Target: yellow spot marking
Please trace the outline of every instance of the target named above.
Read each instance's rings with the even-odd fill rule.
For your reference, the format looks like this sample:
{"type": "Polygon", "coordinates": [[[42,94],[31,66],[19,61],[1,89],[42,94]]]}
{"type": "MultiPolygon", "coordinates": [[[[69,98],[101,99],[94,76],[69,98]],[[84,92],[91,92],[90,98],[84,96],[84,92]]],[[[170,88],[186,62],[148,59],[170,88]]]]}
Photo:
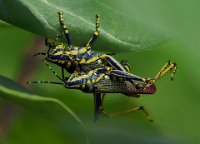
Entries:
{"type": "Polygon", "coordinates": [[[85,63],[86,62],[85,58],[81,58],[83,59],[79,62],[81,63],[85,63]]]}
{"type": "Polygon", "coordinates": [[[100,58],[97,56],[95,57],[94,57],[91,59],[87,61],[86,60],[86,64],[92,63],[98,60],[100,58]]]}
{"type": "Polygon", "coordinates": [[[78,51],[77,50],[73,50],[69,52],[73,55],[77,55],[78,53],[78,51]]]}
{"type": "Polygon", "coordinates": [[[82,80],[80,79],[88,78],[88,75],[81,75],[83,76],[75,77],[76,78],[72,79],[72,83],[73,81],[82,80]]]}
{"type": "Polygon", "coordinates": [[[87,52],[89,50],[85,47],[83,48],[80,50],[79,49],[79,53],[82,53],[80,54],[87,52]]]}
{"type": "Polygon", "coordinates": [[[96,80],[96,82],[98,82],[103,78],[105,74],[101,74],[96,80]]]}
{"type": "Polygon", "coordinates": [[[91,71],[88,73],[88,77],[92,75],[95,71],[91,71]]]}
{"type": "Polygon", "coordinates": [[[125,67],[128,73],[130,71],[130,67],[129,66],[125,66],[125,67]]]}
{"type": "Polygon", "coordinates": [[[55,53],[55,55],[59,55],[63,54],[63,51],[59,51],[55,53]]]}
{"type": "Polygon", "coordinates": [[[67,56],[71,54],[69,51],[65,51],[63,54],[67,55],[67,56]]]}
{"type": "Polygon", "coordinates": [[[144,81],[145,83],[146,79],[145,78],[141,78],[143,82],[144,81]]]}
{"type": "Polygon", "coordinates": [[[81,89],[84,89],[85,88],[85,84],[82,84],[81,87],[81,89]]]}
{"type": "Polygon", "coordinates": [[[99,35],[99,32],[95,31],[94,33],[95,35],[99,35]]]}
{"type": "Polygon", "coordinates": [[[87,80],[87,84],[90,84],[90,80],[87,80]]]}
{"type": "Polygon", "coordinates": [[[71,61],[68,61],[67,63],[67,67],[68,69],[71,65],[71,61]]]}
{"type": "Polygon", "coordinates": [[[62,60],[59,60],[58,63],[63,64],[66,62],[62,60]]]}
{"type": "Polygon", "coordinates": [[[55,59],[47,59],[52,62],[57,62],[57,60],[55,59]]]}

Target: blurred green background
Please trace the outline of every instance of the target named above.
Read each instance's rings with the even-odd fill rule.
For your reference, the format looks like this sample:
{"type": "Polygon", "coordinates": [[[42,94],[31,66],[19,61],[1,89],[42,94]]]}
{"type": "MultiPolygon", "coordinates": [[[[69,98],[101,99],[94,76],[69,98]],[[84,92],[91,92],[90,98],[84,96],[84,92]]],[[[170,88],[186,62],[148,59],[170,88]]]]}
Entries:
{"type": "MultiPolygon", "coordinates": [[[[140,1],[134,1],[128,0],[121,2],[112,0],[108,2],[102,0],[101,3],[112,8],[118,12],[120,11],[120,16],[124,16],[132,14],[135,20],[141,23],[150,29],[159,29],[162,34],[170,35],[168,40],[154,48],[150,47],[146,50],[123,53],[118,53],[114,56],[117,60],[128,59],[132,68],[131,73],[145,77],[153,77],[168,59],[177,63],[178,69],[174,81],[170,81],[170,76],[168,75],[157,82],[157,93],[153,95],[143,95],[140,99],[135,99],[118,94],[108,94],[105,99],[105,109],[109,112],[113,112],[130,108],[139,105],[144,105],[148,110],[154,120],[154,123],[149,123],[142,112],[132,113],[125,115],[107,119],[108,118],[100,119],[98,126],[92,127],[93,113],[93,98],[91,94],[87,94],[74,90],[67,90],[60,86],[44,85],[34,85],[33,91],[42,95],[57,98],[64,102],[68,106],[77,114],[87,127],[86,130],[91,143],[148,143],[190,143],[199,143],[200,124],[199,123],[200,119],[199,110],[200,92],[199,88],[200,82],[200,70],[199,63],[200,59],[199,55],[200,51],[200,31],[199,27],[200,23],[199,17],[200,9],[199,11],[200,2],[197,0],[172,0],[166,1],[162,0],[140,1]]],[[[68,131],[59,127],[55,124],[39,116],[35,113],[23,107],[16,107],[16,109],[6,121],[11,121],[5,131],[0,130],[0,142],[4,144],[17,143],[21,144],[30,143],[46,143],[51,144],[76,143],[76,136],[70,135],[68,131]]],[[[38,39],[42,41],[42,38],[21,29],[14,27],[1,25],[0,30],[0,42],[1,46],[0,65],[1,65],[0,74],[15,80],[21,76],[22,72],[24,57],[29,49],[38,39]]],[[[46,66],[39,62],[33,76],[27,80],[56,80],[46,66]]],[[[9,103],[0,97],[0,107],[1,119],[10,107],[9,103]]],[[[45,50],[44,45],[40,44],[40,51],[45,50]]],[[[108,43],[102,43],[101,46],[109,47],[108,43]]],[[[98,49],[98,43],[94,46],[98,49]]],[[[31,58],[35,62],[37,58],[31,58]]],[[[2,119],[0,125],[4,124],[2,119]]],[[[53,67],[58,71],[60,69],[53,67]]],[[[101,24],[106,26],[106,23],[101,24]]],[[[70,124],[65,124],[70,127],[70,124]]]]}

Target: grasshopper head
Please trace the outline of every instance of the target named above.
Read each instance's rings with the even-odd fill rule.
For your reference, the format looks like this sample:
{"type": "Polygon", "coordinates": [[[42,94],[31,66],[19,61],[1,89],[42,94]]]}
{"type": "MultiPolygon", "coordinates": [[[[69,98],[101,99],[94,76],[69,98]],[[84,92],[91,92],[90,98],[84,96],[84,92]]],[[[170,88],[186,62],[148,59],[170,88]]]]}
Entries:
{"type": "MultiPolygon", "coordinates": [[[[122,93],[128,96],[138,97],[141,94],[154,94],[156,92],[156,88],[155,84],[150,84],[145,82],[139,81],[135,82],[134,84],[128,81],[126,81],[125,83],[124,81],[125,89],[124,87],[122,93]]],[[[122,85],[121,86],[122,88],[122,85]]]]}
{"type": "Polygon", "coordinates": [[[154,94],[156,92],[156,88],[155,84],[148,84],[144,82],[140,82],[139,88],[137,85],[136,88],[136,93],[139,94],[154,94]]]}
{"type": "Polygon", "coordinates": [[[142,94],[154,94],[156,92],[156,88],[155,84],[151,84],[151,85],[141,90],[139,90],[139,93],[142,94]]]}
{"type": "Polygon", "coordinates": [[[69,52],[66,50],[65,51],[65,46],[62,44],[61,44],[57,46],[50,52],[49,53],[48,55],[47,53],[46,60],[48,60],[50,62],[57,64],[62,66],[68,64],[68,63],[70,60],[69,52]]]}

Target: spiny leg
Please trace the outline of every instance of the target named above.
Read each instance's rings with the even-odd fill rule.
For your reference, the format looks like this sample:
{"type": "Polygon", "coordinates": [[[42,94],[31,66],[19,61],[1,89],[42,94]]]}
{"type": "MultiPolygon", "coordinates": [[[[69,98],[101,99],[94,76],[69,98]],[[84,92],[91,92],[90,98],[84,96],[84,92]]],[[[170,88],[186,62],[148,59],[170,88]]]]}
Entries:
{"type": "Polygon", "coordinates": [[[34,84],[38,83],[49,84],[51,84],[64,85],[62,82],[57,82],[47,81],[30,81],[26,83],[31,84],[36,83],[34,84]]]}
{"type": "Polygon", "coordinates": [[[55,45],[56,41],[64,34],[62,32],[61,34],[57,35],[56,39],[54,41],[50,42],[49,41],[46,37],[45,40],[45,44],[48,48],[48,49],[47,53],[41,52],[34,54],[33,56],[41,55],[45,55],[49,54],[49,51],[57,46],[55,45]]]}
{"type": "Polygon", "coordinates": [[[169,71],[171,72],[171,80],[175,79],[174,78],[174,75],[176,71],[177,67],[176,63],[171,63],[169,60],[161,69],[156,75],[154,78],[147,78],[145,79],[146,85],[146,86],[141,89],[145,89],[147,88],[157,81],[158,80],[165,74],[169,71]]]}
{"type": "Polygon", "coordinates": [[[116,70],[120,70],[124,72],[127,72],[127,69],[121,64],[111,56],[110,55],[102,54],[104,55],[99,55],[95,56],[87,61],[86,60],[86,64],[89,64],[94,62],[100,59],[106,62],[107,64],[108,62],[108,64],[111,68],[116,70]]]}
{"type": "Polygon", "coordinates": [[[120,70],[124,72],[129,72],[130,70],[130,65],[129,65],[127,60],[123,60],[119,63],[116,59],[115,60],[112,56],[104,54],[100,56],[99,57],[99,58],[106,61],[112,68],[116,70],[120,70]]]}
{"type": "Polygon", "coordinates": [[[56,77],[62,81],[63,81],[65,80],[61,78],[52,68],[45,60],[42,60],[45,65],[51,70],[56,77]]]}
{"type": "Polygon", "coordinates": [[[66,37],[69,48],[71,48],[72,47],[71,40],[68,28],[67,27],[64,23],[63,14],[63,12],[58,12],[59,16],[59,18],[60,24],[64,32],[65,36],[66,37]]]}
{"type": "MultiPolygon", "coordinates": [[[[53,72],[54,75],[59,79],[62,81],[63,81],[63,82],[52,82],[52,81],[31,81],[26,83],[32,84],[31,83],[49,83],[49,84],[60,84],[60,85],[64,85],[64,83],[63,82],[65,82],[65,80],[63,78],[64,77],[64,74],[62,74],[62,79],[52,68],[45,60],[42,60],[44,64],[53,72]]],[[[64,69],[63,69],[64,70],[64,69]]],[[[64,72],[64,71],[63,72],[64,72]]]]}
{"type": "Polygon", "coordinates": [[[147,120],[152,121],[153,121],[149,116],[149,115],[148,111],[143,107],[145,106],[138,106],[140,107],[136,107],[131,109],[125,110],[127,111],[118,112],[110,114],[108,115],[110,116],[114,116],[126,114],[131,112],[142,111],[143,111],[147,118],[147,120]]]}
{"type": "Polygon", "coordinates": [[[124,72],[128,72],[127,71],[126,67],[125,69],[124,66],[111,56],[107,55],[103,54],[105,55],[101,55],[100,57],[102,60],[106,60],[110,66],[117,70],[120,70],[124,72]]]}
{"type": "Polygon", "coordinates": [[[78,79],[82,76],[75,76],[75,74],[72,74],[69,78],[65,79],[60,78],[54,70],[46,63],[45,63],[45,59],[43,62],[44,62],[53,73],[58,78],[62,81],[64,82],[60,82],[44,81],[31,81],[26,83],[42,83],[57,84],[62,85],[66,88],[75,89],[80,89],[82,83],[78,83],[80,82],[78,80],[74,81],[74,79],[78,79]]]}
{"type": "Polygon", "coordinates": [[[100,31],[99,33],[100,18],[100,17],[97,13],[96,18],[96,29],[94,33],[93,34],[93,35],[90,39],[86,45],[86,47],[87,47],[93,44],[93,43],[99,35],[100,31]]]}
{"type": "Polygon", "coordinates": [[[64,83],[62,83],[65,82],[64,79],[61,78],[52,68],[45,60],[42,60],[45,65],[52,71],[55,76],[63,82],[57,82],[47,81],[34,81],[26,82],[30,84],[35,83],[40,83],[51,84],[55,84],[64,85],[64,83]]]}
{"type": "Polygon", "coordinates": [[[169,71],[171,71],[171,80],[175,79],[174,78],[174,75],[176,71],[177,67],[176,63],[171,63],[169,60],[161,69],[156,75],[155,78],[150,81],[153,82],[153,83],[158,80],[166,73],[169,71]]]}
{"type": "Polygon", "coordinates": [[[113,77],[114,76],[120,78],[124,78],[128,80],[130,80],[130,82],[135,81],[141,81],[145,82],[145,79],[141,77],[134,75],[130,73],[119,70],[111,70],[109,74],[109,76],[113,77]]]}
{"type": "Polygon", "coordinates": [[[46,53],[42,52],[40,52],[35,54],[32,56],[44,55],[46,55],[46,53]]]}
{"type": "Polygon", "coordinates": [[[63,33],[62,33],[58,35],[57,35],[56,39],[54,41],[50,42],[49,41],[46,37],[45,40],[45,44],[48,48],[47,54],[48,52],[49,54],[50,49],[55,48],[55,44],[57,40],[58,42],[58,38],[59,39],[62,37],[63,33]]]}
{"type": "Polygon", "coordinates": [[[45,45],[48,46],[52,46],[50,45],[55,46],[55,44],[58,40],[59,39],[62,37],[63,33],[60,34],[56,36],[56,39],[51,42],[49,42],[49,41],[46,37],[45,40],[45,45]]]}

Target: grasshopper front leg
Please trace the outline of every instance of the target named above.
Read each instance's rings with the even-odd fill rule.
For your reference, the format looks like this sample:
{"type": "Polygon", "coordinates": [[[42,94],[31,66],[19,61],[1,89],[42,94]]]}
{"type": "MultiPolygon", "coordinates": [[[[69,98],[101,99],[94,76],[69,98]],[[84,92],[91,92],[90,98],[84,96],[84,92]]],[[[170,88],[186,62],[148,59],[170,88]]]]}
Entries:
{"type": "Polygon", "coordinates": [[[171,73],[171,80],[175,79],[174,78],[175,72],[176,74],[177,67],[176,63],[171,63],[173,62],[168,61],[161,69],[156,75],[154,78],[148,78],[145,80],[147,84],[145,88],[144,86],[144,89],[148,87],[152,84],[156,82],[157,81],[168,72],[170,71],[171,73]]]}
{"type": "Polygon", "coordinates": [[[171,72],[171,80],[175,79],[174,78],[175,73],[177,69],[177,67],[176,63],[171,63],[169,60],[161,69],[156,75],[154,79],[154,81],[156,81],[160,79],[163,75],[169,71],[171,72]]]}

